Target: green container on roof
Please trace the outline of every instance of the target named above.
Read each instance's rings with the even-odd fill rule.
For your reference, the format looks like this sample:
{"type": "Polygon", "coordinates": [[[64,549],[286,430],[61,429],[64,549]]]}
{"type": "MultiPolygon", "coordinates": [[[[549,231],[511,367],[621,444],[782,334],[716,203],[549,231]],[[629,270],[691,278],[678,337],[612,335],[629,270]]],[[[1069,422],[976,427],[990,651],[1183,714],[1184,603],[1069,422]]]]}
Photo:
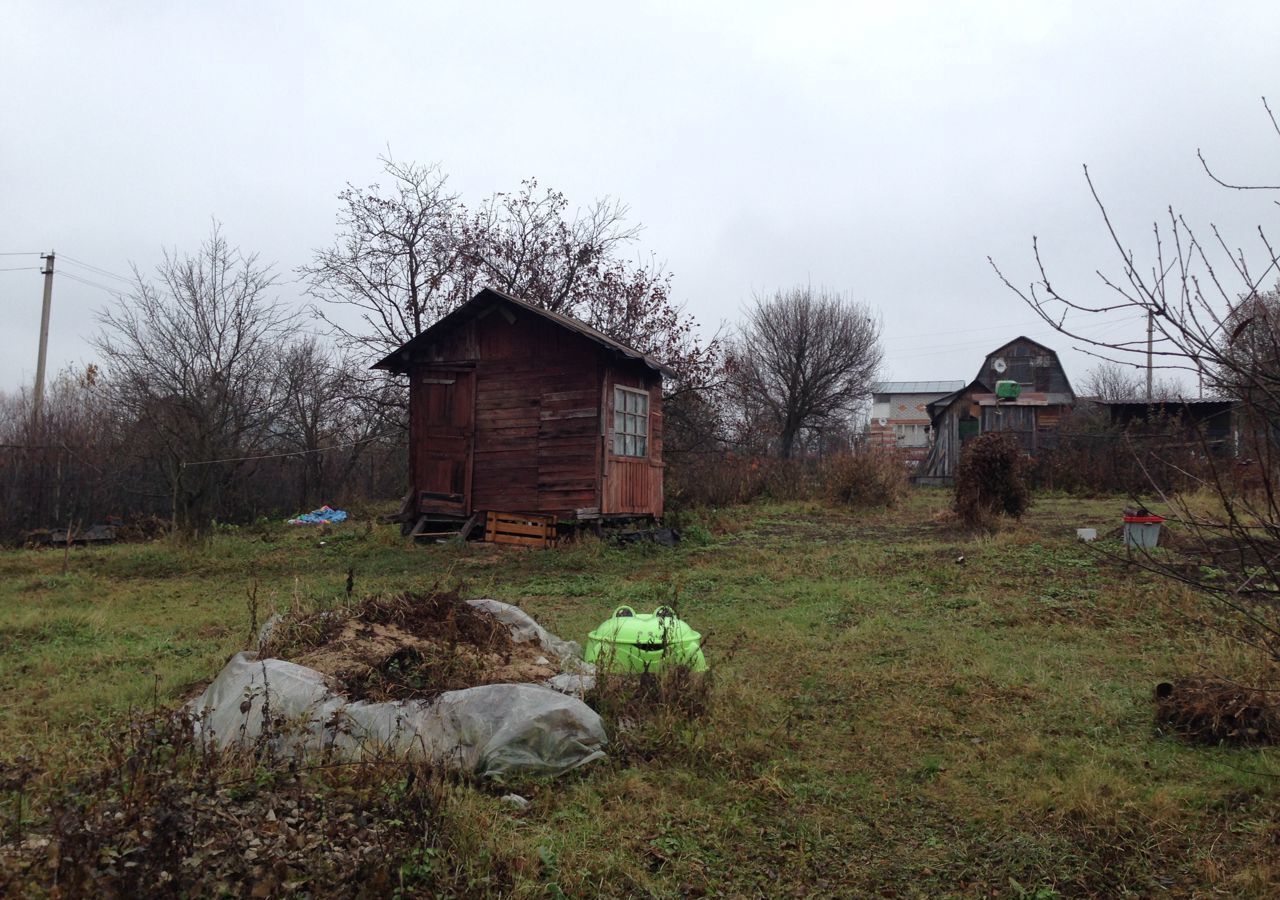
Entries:
{"type": "Polygon", "coordinates": [[[670,607],[660,607],[653,613],[636,613],[630,606],[619,606],[613,615],[589,634],[584,656],[587,662],[594,663],[598,670],[619,674],[660,673],[665,667],[682,666],[700,673],[708,668],[701,646],[701,635],[678,617],[670,607]]]}
{"type": "Polygon", "coordinates": [[[996,395],[999,400],[1015,400],[1020,396],[1021,386],[1019,382],[1011,380],[1001,380],[996,382],[996,395]]]}

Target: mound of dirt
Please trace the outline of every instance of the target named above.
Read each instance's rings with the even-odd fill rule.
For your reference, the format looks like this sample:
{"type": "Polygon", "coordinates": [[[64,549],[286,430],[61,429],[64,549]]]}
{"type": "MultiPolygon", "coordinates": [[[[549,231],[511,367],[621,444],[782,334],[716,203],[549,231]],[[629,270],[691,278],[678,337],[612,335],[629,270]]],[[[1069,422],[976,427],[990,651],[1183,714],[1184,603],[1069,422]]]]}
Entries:
{"type": "Polygon", "coordinates": [[[541,682],[562,672],[558,661],[536,642],[513,642],[509,629],[495,617],[460,600],[455,592],[369,597],[356,606],[281,622],[262,652],[320,671],[333,681],[335,689],[356,700],[390,701],[431,699],[443,692],[490,684],[541,682]]]}
{"type": "Polygon", "coordinates": [[[1203,678],[1186,678],[1158,684],[1155,689],[1156,722],[1161,727],[1191,741],[1208,744],[1270,744],[1280,737],[1280,710],[1276,706],[1274,693],[1255,690],[1225,681],[1203,678]]]}

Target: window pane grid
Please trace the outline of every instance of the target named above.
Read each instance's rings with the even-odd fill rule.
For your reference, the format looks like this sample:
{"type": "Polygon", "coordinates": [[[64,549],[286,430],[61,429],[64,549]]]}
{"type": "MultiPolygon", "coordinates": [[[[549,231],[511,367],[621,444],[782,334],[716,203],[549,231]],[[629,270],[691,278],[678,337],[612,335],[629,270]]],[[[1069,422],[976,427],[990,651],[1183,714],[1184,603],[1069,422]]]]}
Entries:
{"type": "Polygon", "coordinates": [[[618,455],[647,457],[648,414],[649,396],[643,392],[615,387],[613,452],[618,455]]]}

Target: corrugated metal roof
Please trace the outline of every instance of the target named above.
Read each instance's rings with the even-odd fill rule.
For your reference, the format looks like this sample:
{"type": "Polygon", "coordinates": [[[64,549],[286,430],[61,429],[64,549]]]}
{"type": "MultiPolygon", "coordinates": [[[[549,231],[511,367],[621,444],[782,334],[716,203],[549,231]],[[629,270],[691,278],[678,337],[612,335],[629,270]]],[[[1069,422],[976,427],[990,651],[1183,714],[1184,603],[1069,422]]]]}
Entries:
{"type": "Polygon", "coordinates": [[[1240,402],[1232,398],[1220,397],[1175,397],[1173,398],[1147,400],[1143,398],[1133,399],[1101,400],[1094,398],[1085,398],[1099,404],[1110,406],[1168,406],[1214,404],[1234,404],[1240,402]]]}
{"type": "Polygon", "coordinates": [[[384,369],[397,373],[402,373],[413,346],[428,343],[433,336],[451,327],[477,311],[477,307],[487,300],[498,299],[535,314],[606,347],[622,356],[641,362],[650,368],[670,377],[676,377],[677,373],[668,366],[617,341],[576,319],[538,307],[528,302],[491,288],[485,288],[457,309],[447,315],[371,367],[375,369],[384,369]]]}
{"type": "Polygon", "coordinates": [[[943,394],[955,391],[963,387],[965,383],[961,379],[952,381],[924,381],[902,382],[875,382],[872,386],[872,392],[878,394],[943,394]]]}

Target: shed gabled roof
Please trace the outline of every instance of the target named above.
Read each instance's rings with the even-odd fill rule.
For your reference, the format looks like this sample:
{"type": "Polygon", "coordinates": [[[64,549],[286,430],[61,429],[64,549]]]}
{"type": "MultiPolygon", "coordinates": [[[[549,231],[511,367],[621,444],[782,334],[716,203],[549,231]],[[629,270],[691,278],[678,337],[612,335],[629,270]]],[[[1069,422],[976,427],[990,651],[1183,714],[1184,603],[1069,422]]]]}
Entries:
{"type": "Polygon", "coordinates": [[[492,288],[485,288],[468,301],[392,352],[371,367],[403,375],[415,349],[429,344],[442,333],[476,316],[496,303],[510,305],[520,310],[529,312],[596,343],[618,356],[642,363],[651,369],[669,377],[675,377],[677,373],[668,366],[617,341],[577,319],[538,307],[528,302],[492,288]]]}
{"type": "Polygon", "coordinates": [[[926,408],[931,420],[935,419],[939,414],[947,409],[959,398],[976,387],[984,387],[981,382],[975,379],[957,390],[938,398],[927,404],[926,408]]]}

